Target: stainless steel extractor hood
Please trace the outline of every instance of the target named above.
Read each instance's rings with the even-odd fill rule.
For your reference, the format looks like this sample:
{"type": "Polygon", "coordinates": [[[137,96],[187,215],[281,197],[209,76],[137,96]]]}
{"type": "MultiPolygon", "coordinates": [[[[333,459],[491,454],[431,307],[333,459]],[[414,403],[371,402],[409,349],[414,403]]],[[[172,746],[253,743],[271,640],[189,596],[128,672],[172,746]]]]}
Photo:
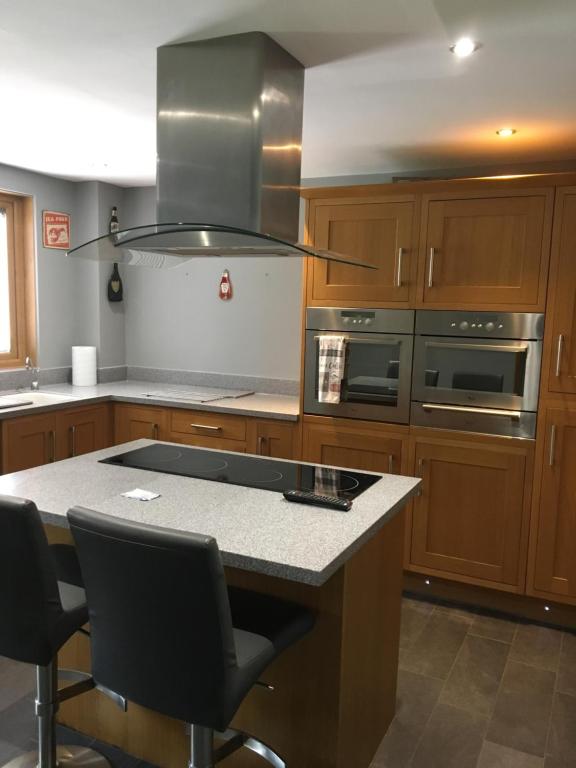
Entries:
{"type": "Polygon", "coordinates": [[[157,223],[108,234],[69,251],[69,255],[114,262],[161,267],[173,266],[195,256],[282,255],[313,256],[373,268],[351,256],[316,250],[297,243],[298,233],[304,67],[265,33],[254,32],[158,48],[157,68],[157,223]]]}

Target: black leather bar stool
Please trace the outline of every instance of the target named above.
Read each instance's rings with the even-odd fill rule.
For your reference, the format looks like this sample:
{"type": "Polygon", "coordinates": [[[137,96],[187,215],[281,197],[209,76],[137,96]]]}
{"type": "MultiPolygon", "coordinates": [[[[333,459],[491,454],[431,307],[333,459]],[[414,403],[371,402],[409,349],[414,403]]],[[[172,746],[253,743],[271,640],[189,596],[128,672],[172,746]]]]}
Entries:
{"type": "Polygon", "coordinates": [[[87,622],[88,614],[84,591],[81,587],[80,571],[73,546],[63,545],[49,546],[37,508],[32,501],[0,495],[0,655],[18,661],[36,665],[37,692],[36,707],[38,730],[38,750],[15,758],[7,765],[13,768],[49,768],[83,766],[94,768],[110,768],[108,760],[94,750],[75,746],[57,746],[55,736],[55,716],[59,703],[94,687],[94,679],[82,672],[69,672],[65,677],[74,682],[58,692],[58,674],[57,653],[67,640],[87,622]]]}
{"type": "Polygon", "coordinates": [[[188,768],[212,768],[214,764],[244,745],[280,768],[286,765],[272,749],[252,737],[227,728],[247,692],[257,683],[260,675],[281,652],[309,632],[315,621],[310,611],[278,599],[238,589],[227,589],[220,553],[215,538],[129,522],[76,507],[68,512],[86,589],[90,618],[93,674],[96,682],[136,703],[191,725],[191,756],[188,768]],[[226,740],[220,748],[214,749],[214,732],[226,740]]]}

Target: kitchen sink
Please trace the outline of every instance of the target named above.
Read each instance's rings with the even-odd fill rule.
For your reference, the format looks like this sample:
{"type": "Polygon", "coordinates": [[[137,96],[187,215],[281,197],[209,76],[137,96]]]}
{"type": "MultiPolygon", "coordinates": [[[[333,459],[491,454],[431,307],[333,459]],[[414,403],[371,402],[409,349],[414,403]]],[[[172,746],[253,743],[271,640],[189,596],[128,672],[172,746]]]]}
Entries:
{"type": "Polygon", "coordinates": [[[0,410],[30,406],[47,406],[65,402],[72,402],[74,398],[64,395],[51,394],[40,392],[31,391],[0,396],[0,410]]]}

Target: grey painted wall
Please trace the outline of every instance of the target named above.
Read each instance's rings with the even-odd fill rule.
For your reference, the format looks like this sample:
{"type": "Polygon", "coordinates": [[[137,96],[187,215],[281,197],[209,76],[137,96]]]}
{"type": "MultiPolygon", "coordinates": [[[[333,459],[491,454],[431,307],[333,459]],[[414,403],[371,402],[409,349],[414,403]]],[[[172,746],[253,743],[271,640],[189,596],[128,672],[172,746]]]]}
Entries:
{"type": "Polygon", "coordinates": [[[75,183],[0,164],[0,189],[31,196],[34,202],[35,222],[38,327],[38,364],[43,368],[68,367],[71,363],[71,345],[97,345],[99,352],[99,365],[124,365],[125,359],[124,317],[121,310],[112,309],[104,295],[110,268],[95,261],[68,258],[65,252],[42,247],[41,212],[46,209],[71,213],[71,233],[72,245],[77,245],[95,236],[106,229],[110,208],[124,192],[116,187],[95,182],[75,183]]]}
{"type": "MultiPolygon", "coordinates": [[[[144,268],[125,268],[126,363],[131,366],[157,367],[294,380],[299,378],[300,350],[301,259],[271,258],[201,258],[191,260],[172,270],[151,270],[144,268]],[[230,270],[234,294],[232,302],[223,302],[217,297],[221,273],[226,268],[230,270]]],[[[155,222],[155,192],[154,187],[127,191],[120,217],[121,227],[155,222]]]]}

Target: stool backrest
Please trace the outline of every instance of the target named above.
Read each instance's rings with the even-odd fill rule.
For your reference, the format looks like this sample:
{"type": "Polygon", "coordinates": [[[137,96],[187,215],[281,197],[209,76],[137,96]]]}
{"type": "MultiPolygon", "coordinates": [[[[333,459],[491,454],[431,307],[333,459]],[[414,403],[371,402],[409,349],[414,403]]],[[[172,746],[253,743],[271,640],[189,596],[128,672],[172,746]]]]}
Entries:
{"type": "Polygon", "coordinates": [[[55,628],[63,613],[58,587],[56,572],[43,526],[36,506],[33,502],[19,498],[0,495],[0,655],[19,661],[43,666],[48,664],[57,650],[54,646],[55,628]]]}
{"type": "Polygon", "coordinates": [[[130,522],[77,507],[67,513],[77,550],[88,602],[92,652],[92,672],[96,682],[134,702],[179,719],[200,724],[218,718],[224,704],[224,692],[229,678],[237,664],[229,602],[224,572],[216,540],[208,536],[186,533],[130,522]]]}

